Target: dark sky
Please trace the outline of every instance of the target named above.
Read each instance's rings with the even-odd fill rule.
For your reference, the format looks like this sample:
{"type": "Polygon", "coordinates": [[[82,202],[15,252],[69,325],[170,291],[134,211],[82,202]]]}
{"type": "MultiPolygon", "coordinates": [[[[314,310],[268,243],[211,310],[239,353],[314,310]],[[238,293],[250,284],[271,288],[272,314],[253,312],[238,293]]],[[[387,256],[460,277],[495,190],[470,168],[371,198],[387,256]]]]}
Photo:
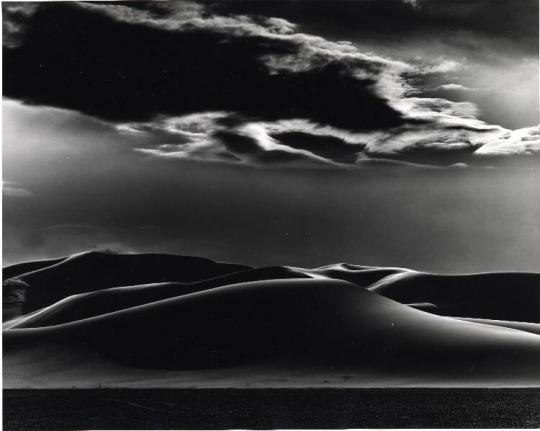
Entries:
{"type": "Polygon", "coordinates": [[[510,270],[540,270],[540,218],[538,98],[538,4],[534,1],[373,1],[315,2],[298,0],[265,2],[4,3],[3,101],[3,264],[102,248],[134,252],[174,252],[257,265],[283,264],[314,266],[340,261],[373,265],[391,265],[443,272],[510,270]]]}

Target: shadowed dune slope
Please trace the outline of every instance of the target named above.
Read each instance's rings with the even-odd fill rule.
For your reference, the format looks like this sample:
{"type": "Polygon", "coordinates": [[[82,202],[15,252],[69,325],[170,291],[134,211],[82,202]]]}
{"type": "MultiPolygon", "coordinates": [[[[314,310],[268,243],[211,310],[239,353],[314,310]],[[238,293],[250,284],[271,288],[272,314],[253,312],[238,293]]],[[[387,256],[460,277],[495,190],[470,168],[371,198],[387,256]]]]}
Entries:
{"type": "Polygon", "coordinates": [[[402,303],[416,304],[421,303],[434,305],[429,311],[442,315],[489,319],[540,323],[540,274],[534,273],[486,273],[466,275],[436,275],[414,272],[403,272],[383,279],[369,287],[371,291],[402,303]]]}
{"type": "Polygon", "coordinates": [[[67,258],[57,258],[59,259],[54,259],[34,261],[20,263],[9,266],[2,269],[2,278],[5,280],[9,279],[13,277],[19,276],[29,272],[34,271],[48,267],[56,264],[62,261],[67,258]]]}
{"type": "MultiPolygon", "coordinates": [[[[528,377],[540,385],[540,336],[528,332],[469,322],[434,315],[411,308],[347,282],[327,279],[285,279],[249,282],[224,286],[162,300],[78,320],[73,312],[65,322],[52,326],[41,326],[38,319],[31,328],[13,327],[4,331],[4,348],[7,356],[25,347],[43,344],[51,346],[80,346],[122,366],[142,368],[181,369],[223,367],[277,360],[292,364],[326,363],[329,367],[351,367],[360,370],[432,376],[436,378],[503,379],[528,377]]],[[[49,308],[49,316],[55,316],[55,308],[69,308],[69,304],[60,303],[49,308]]]]}
{"type": "Polygon", "coordinates": [[[203,258],[173,255],[151,254],[118,254],[99,252],[88,252],[71,256],[55,264],[17,276],[15,280],[5,280],[3,297],[10,302],[22,302],[22,314],[28,313],[52,304],[70,295],[114,287],[131,285],[173,281],[187,283],[194,282],[252,269],[248,266],[216,262],[203,258]]]}
{"type": "Polygon", "coordinates": [[[69,296],[55,304],[30,314],[26,317],[5,325],[6,328],[15,325],[19,328],[35,327],[56,325],[112,312],[165,299],[203,291],[217,287],[251,281],[308,278],[306,274],[284,267],[268,267],[240,272],[210,279],[199,282],[189,283],[169,282],[111,288],[69,296]]]}
{"type": "Polygon", "coordinates": [[[340,376],[354,374],[358,385],[407,382],[427,384],[540,385],[540,323],[539,274],[502,273],[449,276],[434,275],[398,268],[383,268],[346,264],[338,264],[312,269],[289,267],[254,268],[193,257],[151,254],[141,255],[119,255],[103,253],[84,253],[57,261],[30,263],[10,268],[14,276],[4,282],[4,315],[16,318],[5,323],[3,332],[6,381],[16,387],[40,378],[37,386],[69,384],[71,378],[83,386],[104,382],[121,385],[122,378],[131,385],[147,385],[153,378],[165,385],[177,385],[194,373],[207,381],[247,382],[260,379],[278,363],[284,369],[275,375],[287,382],[294,368],[294,378],[308,385],[327,381],[339,384],[340,376]],[[69,377],[61,377],[69,369],[69,377]]]}

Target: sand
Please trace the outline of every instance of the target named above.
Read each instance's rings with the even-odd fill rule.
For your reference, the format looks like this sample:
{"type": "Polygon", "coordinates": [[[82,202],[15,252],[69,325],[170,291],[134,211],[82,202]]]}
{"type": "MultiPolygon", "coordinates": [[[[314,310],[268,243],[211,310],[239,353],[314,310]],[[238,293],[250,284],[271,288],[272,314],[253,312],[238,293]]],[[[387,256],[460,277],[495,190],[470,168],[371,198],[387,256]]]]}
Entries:
{"type": "Polygon", "coordinates": [[[158,255],[102,255],[94,253],[79,255],[15,277],[27,287],[23,296],[33,307],[20,306],[23,314],[4,323],[4,387],[9,388],[67,388],[128,387],[133,388],[250,387],[540,387],[540,332],[538,323],[539,302],[522,306],[537,297],[540,287],[538,274],[484,274],[457,276],[432,275],[399,268],[379,268],[342,264],[313,269],[286,267],[254,268],[189,257],[164,255],[162,264],[158,255]]]}

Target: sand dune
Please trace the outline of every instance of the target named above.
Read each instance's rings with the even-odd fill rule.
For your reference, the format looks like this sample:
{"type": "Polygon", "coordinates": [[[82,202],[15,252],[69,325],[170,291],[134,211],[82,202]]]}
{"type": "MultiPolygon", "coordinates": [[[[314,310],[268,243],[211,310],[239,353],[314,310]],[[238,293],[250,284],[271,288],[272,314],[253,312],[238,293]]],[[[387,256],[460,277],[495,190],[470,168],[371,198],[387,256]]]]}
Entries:
{"type": "Polygon", "coordinates": [[[315,274],[319,274],[330,278],[348,281],[363,287],[367,287],[380,280],[392,275],[404,273],[410,271],[402,268],[387,268],[373,267],[349,264],[342,263],[340,264],[335,264],[317,268],[311,271],[315,274]]]}
{"type": "Polygon", "coordinates": [[[74,255],[55,264],[16,276],[17,283],[4,283],[4,298],[13,296],[12,291],[16,289],[18,297],[23,296],[22,312],[27,313],[49,305],[70,295],[118,286],[172,281],[185,282],[193,282],[251,269],[247,266],[217,262],[204,258],[173,255],[147,254],[132,254],[126,255],[101,252],[88,252],[74,255]],[[19,292],[24,284],[27,286],[23,293],[19,292]]]}
{"type": "MultiPolygon", "coordinates": [[[[30,314],[23,320],[16,323],[16,328],[29,327],[50,326],[104,314],[165,299],[177,297],[218,287],[244,282],[263,280],[272,280],[302,278],[310,278],[306,275],[285,267],[267,267],[258,269],[244,271],[193,283],[170,282],[128,286],[104,289],[70,296],[52,305],[30,314]]],[[[8,324],[7,328],[14,326],[8,324]]]]}
{"type": "Polygon", "coordinates": [[[5,280],[30,272],[45,268],[59,263],[66,258],[59,258],[57,259],[41,260],[37,261],[25,262],[9,266],[2,269],[2,276],[4,280],[5,280]]]}
{"type": "MultiPolygon", "coordinates": [[[[202,259],[175,256],[160,267],[156,255],[138,255],[130,261],[140,266],[148,259],[150,267],[124,275],[121,271],[134,268],[124,256],[79,255],[43,269],[19,276],[30,291],[51,289],[48,301],[60,293],[67,292],[69,296],[4,324],[4,381],[7,386],[62,387],[70,383],[83,387],[103,385],[118,386],[235,386],[249,384],[272,386],[358,385],[363,386],[437,385],[441,386],[540,385],[540,325],[503,319],[503,315],[516,315],[524,294],[530,300],[535,292],[535,274],[487,274],[446,278],[397,268],[376,268],[342,264],[313,269],[286,267],[251,268],[239,265],[222,264],[202,259]],[[89,291],[93,283],[86,281],[80,287],[72,281],[57,288],[50,280],[60,280],[63,269],[76,281],[91,273],[92,282],[106,281],[89,291]],[[440,307],[444,311],[468,311],[454,318],[437,315],[440,307]],[[120,280],[136,281],[133,285],[109,287],[120,280]],[[492,313],[498,320],[473,317],[492,313]],[[159,272],[156,282],[143,282],[159,272]],[[175,277],[176,281],[161,281],[164,277],[175,277]],[[495,286],[495,295],[490,295],[489,286],[495,286]],[[393,296],[411,306],[396,301],[386,296],[393,296]],[[111,262],[120,263],[113,271],[111,262]],[[492,304],[493,298],[503,303],[492,304]]],[[[528,305],[519,316],[538,320],[539,308],[537,303],[528,305]]]]}
{"type": "Polygon", "coordinates": [[[436,306],[432,311],[442,315],[540,323],[540,274],[532,273],[486,273],[466,275],[436,275],[411,271],[387,277],[369,287],[371,291],[403,303],[430,303],[436,306]]]}
{"type": "Polygon", "coordinates": [[[535,323],[523,322],[510,321],[500,320],[484,319],[468,318],[455,318],[460,320],[478,323],[497,326],[520,330],[540,335],[540,324],[535,323]]]}

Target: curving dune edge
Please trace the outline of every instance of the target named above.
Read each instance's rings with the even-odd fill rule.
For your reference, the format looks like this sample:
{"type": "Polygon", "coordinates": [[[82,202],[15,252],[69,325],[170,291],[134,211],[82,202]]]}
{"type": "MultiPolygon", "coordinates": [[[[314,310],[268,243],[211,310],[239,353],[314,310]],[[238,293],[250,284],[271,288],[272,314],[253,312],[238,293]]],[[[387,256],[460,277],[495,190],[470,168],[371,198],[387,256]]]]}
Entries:
{"type": "Polygon", "coordinates": [[[423,273],[400,268],[384,268],[339,264],[312,269],[289,267],[254,268],[193,257],[166,255],[124,255],[91,252],[54,260],[23,264],[4,269],[4,388],[139,387],[384,387],[422,386],[461,387],[540,386],[540,273],[500,273],[447,276],[423,273]]]}

